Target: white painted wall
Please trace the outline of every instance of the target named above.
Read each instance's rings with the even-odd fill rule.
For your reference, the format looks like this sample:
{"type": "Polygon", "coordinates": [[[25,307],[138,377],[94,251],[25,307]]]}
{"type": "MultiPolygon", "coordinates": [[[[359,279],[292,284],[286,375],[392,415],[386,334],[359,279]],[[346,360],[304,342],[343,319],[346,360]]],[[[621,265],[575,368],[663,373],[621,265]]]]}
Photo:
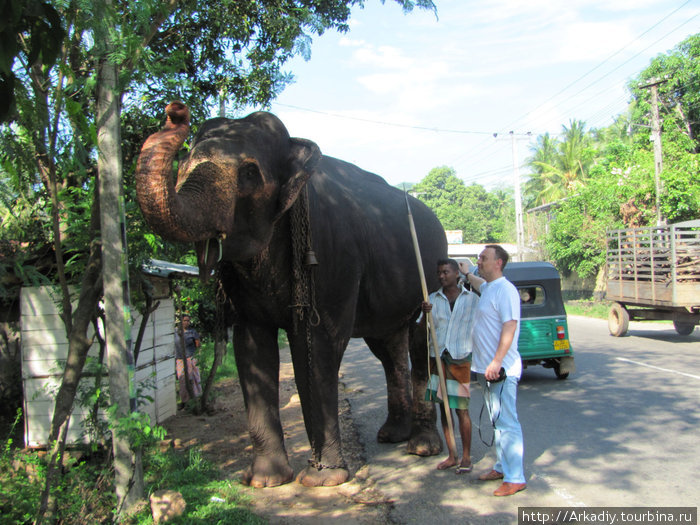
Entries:
{"type": "MultiPolygon", "coordinates": [[[[45,446],[53,414],[55,394],[60,383],[68,349],[64,326],[60,318],[50,287],[29,287],[21,289],[21,343],[25,422],[25,445],[30,447],[45,446]]],[[[141,411],[149,414],[152,423],[160,423],[176,413],[176,386],[174,352],[174,306],[171,298],[161,298],[159,307],[149,318],[135,372],[135,381],[137,388],[153,383],[154,387],[143,391],[155,400],[141,407],[141,411]]],[[[67,443],[81,442],[86,409],[76,405],[70,420],[67,443]]],[[[136,313],[132,330],[132,339],[135,343],[142,317],[136,313]]],[[[97,358],[99,348],[95,342],[87,355],[97,358]]],[[[80,382],[94,382],[94,377],[87,377],[80,382]]],[[[103,377],[102,385],[108,385],[108,377],[103,377]]]]}

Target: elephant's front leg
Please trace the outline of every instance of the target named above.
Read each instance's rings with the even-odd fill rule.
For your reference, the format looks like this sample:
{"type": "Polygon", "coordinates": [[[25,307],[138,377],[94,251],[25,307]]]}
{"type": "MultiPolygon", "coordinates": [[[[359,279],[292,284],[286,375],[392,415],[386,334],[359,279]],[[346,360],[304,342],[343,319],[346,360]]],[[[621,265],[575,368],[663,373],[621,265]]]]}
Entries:
{"type": "Polygon", "coordinates": [[[234,346],[236,361],[247,413],[249,432],[252,440],[254,455],[253,462],[244,475],[244,483],[256,487],[271,487],[290,482],[295,474],[289,464],[284,442],[279,412],[279,350],[277,340],[277,329],[252,325],[237,325],[234,330],[234,346]]]}
{"type": "Polygon", "coordinates": [[[305,486],[335,486],[348,481],[349,473],[341,452],[341,441],[338,417],[338,372],[343,351],[349,339],[345,337],[342,342],[333,341],[321,330],[315,330],[311,337],[311,352],[303,327],[296,336],[290,333],[289,337],[297,387],[300,398],[306,431],[311,445],[312,456],[307,467],[298,474],[297,481],[305,486]]]}

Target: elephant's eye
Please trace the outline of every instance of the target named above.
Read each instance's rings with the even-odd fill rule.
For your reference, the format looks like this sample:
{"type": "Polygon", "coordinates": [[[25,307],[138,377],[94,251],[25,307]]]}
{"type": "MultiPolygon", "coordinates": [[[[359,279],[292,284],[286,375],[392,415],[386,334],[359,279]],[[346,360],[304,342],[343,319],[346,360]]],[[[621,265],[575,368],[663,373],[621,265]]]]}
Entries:
{"type": "Polygon", "coordinates": [[[249,195],[253,193],[262,186],[262,175],[258,166],[257,163],[250,161],[245,161],[240,166],[238,170],[238,190],[239,194],[249,195]]]}

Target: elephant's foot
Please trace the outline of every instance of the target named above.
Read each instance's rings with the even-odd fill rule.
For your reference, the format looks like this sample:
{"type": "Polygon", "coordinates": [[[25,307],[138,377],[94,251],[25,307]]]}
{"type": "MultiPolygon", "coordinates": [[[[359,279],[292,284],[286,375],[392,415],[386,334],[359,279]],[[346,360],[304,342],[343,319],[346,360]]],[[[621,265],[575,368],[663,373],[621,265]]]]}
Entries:
{"type": "Polygon", "coordinates": [[[377,441],[380,443],[395,443],[408,440],[411,436],[411,420],[409,416],[408,418],[398,419],[388,419],[379,430],[377,436],[377,441]]]}
{"type": "Polygon", "coordinates": [[[423,428],[419,429],[415,429],[407,445],[407,453],[422,456],[431,456],[439,454],[443,450],[442,440],[436,429],[423,428]]]}
{"type": "Polygon", "coordinates": [[[294,478],[294,471],[289,465],[286,457],[276,458],[256,457],[252,465],[244,472],[242,480],[244,484],[257,488],[270,487],[274,487],[291,482],[294,478]]]}
{"type": "Polygon", "coordinates": [[[301,484],[307,487],[336,486],[346,482],[349,477],[349,473],[346,467],[326,467],[318,468],[310,464],[303,470],[299,473],[296,479],[301,484]]]}

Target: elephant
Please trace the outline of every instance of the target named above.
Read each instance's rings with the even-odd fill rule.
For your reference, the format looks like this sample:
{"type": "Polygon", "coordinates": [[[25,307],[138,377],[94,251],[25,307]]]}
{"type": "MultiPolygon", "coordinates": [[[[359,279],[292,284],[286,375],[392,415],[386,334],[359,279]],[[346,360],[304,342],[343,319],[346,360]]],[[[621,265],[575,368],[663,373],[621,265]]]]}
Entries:
{"type": "Polygon", "coordinates": [[[344,161],[322,155],[319,146],[310,140],[291,137],[281,120],[269,112],[255,112],[241,119],[213,118],[202,123],[174,176],[174,162],[190,130],[190,112],[182,101],[167,105],[165,126],[145,140],[136,167],[137,198],[147,224],[166,241],[194,243],[200,275],[205,280],[216,270],[237,315],[232,341],[255,455],[242,480],[253,487],[274,487],[294,480],[285,447],[279,411],[279,329],[287,331],[293,368],[312,456],[296,479],[304,486],[332,486],[347,482],[350,474],[341,452],[338,413],[338,377],[341,360],[350,338],[361,337],[383,366],[387,383],[388,416],[377,435],[379,442],[407,442],[407,452],[424,456],[439,454],[443,445],[437,432],[435,407],[423,399],[427,378],[426,335],[415,328],[423,295],[407,212],[410,203],[428,290],[438,289],[435,261],[447,255],[446,235],[438,219],[429,208],[376,175],[344,161]]]}

